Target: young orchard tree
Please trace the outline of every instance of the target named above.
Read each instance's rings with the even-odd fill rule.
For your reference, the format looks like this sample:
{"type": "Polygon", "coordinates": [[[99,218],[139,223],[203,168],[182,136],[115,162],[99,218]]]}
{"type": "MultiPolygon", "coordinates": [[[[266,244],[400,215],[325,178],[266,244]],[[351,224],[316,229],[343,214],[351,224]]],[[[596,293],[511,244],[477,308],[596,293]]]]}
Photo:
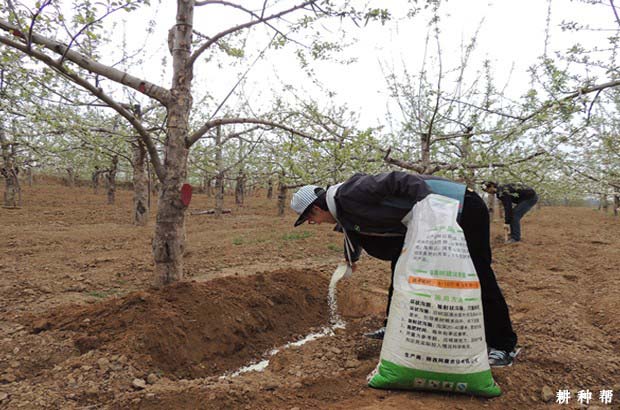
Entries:
{"type": "Polygon", "coordinates": [[[40,96],[35,96],[29,86],[39,81],[44,81],[48,79],[44,76],[34,75],[27,75],[23,68],[23,58],[14,51],[1,49],[0,55],[0,172],[5,182],[5,191],[3,197],[3,204],[7,207],[21,206],[21,187],[19,179],[25,168],[28,178],[28,184],[32,185],[32,167],[38,165],[37,154],[33,149],[33,141],[36,137],[36,128],[33,123],[37,108],[46,96],[46,91],[42,92],[40,96]]]}
{"type": "Polygon", "coordinates": [[[9,208],[21,207],[21,189],[18,178],[19,170],[16,163],[16,153],[17,143],[11,142],[7,136],[4,125],[0,122],[0,152],[2,156],[2,163],[0,169],[0,174],[4,177],[5,183],[5,189],[3,201],[3,206],[9,208]]]}
{"type": "MultiPolygon", "coordinates": [[[[307,148],[318,169],[318,174],[329,176],[324,182],[332,184],[341,182],[357,172],[373,173],[379,171],[383,165],[379,149],[379,144],[373,135],[377,133],[376,129],[359,130],[356,125],[359,121],[358,115],[346,106],[339,106],[328,104],[321,106],[317,101],[297,98],[298,108],[292,111],[299,119],[298,126],[305,130],[306,134],[316,136],[313,140],[306,140],[307,148]]],[[[305,138],[297,138],[302,144],[305,138]]]]}
{"type": "Polygon", "coordinates": [[[453,68],[444,65],[439,18],[435,15],[429,27],[421,68],[414,74],[406,65],[399,74],[394,68],[388,70],[385,76],[395,110],[391,110],[389,120],[393,124],[391,134],[392,146],[384,151],[384,160],[389,164],[424,174],[440,173],[463,181],[470,186],[474,186],[477,179],[475,170],[510,166],[532,159],[544,152],[538,147],[534,146],[526,150],[516,148],[524,145],[522,141],[527,135],[528,129],[520,124],[512,124],[510,113],[502,113],[494,107],[505,107],[507,99],[503,95],[505,86],[499,90],[491,73],[492,69],[489,61],[477,59],[476,49],[478,30],[467,43],[461,46],[460,60],[453,68]],[[482,63],[480,69],[474,69],[478,63],[482,63]]]}
{"type": "MultiPolygon", "coordinates": [[[[525,92],[519,102],[505,97],[505,87],[499,88],[490,74],[490,63],[484,62],[482,70],[473,77],[465,75],[476,62],[475,50],[476,34],[462,50],[462,59],[456,67],[444,67],[438,29],[434,27],[425,54],[424,64],[415,75],[407,67],[402,75],[392,73],[387,76],[388,84],[399,111],[395,121],[402,119],[394,131],[394,147],[386,152],[385,159],[388,163],[421,173],[439,173],[448,174],[457,171],[457,177],[472,185],[482,174],[492,178],[498,168],[521,169],[541,163],[535,159],[553,153],[569,138],[579,134],[579,125],[574,122],[578,115],[588,110],[587,98],[620,84],[617,80],[598,83],[591,81],[576,81],[566,73],[553,67],[553,61],[544,60],[547,75],[544,79],[534,68],[532,83],[537,86],[525,92]]],[[[557,172],[561,168],[548,169],[548,172],[557,172]]]]}
{"type": "MultiPolygon", "coordinates": [[[[139,226],[147,226],[150,204],[148,179],[149,179],[147,163],[148,159],[146,148],[142,140],[135,135],[132,128],[128,127],[115,116],[103,116],[94,114],[94,118],[89,119],[89,124],[84,124],[78,138],[86,148],[98,152],[100,156],[107,156],[112,161],[102,169],[97,169],[93,175],[93,180],[97,174],[108,179],[115,174],[114,158],[121,159],[131,166],[133,191],[133,224],[139,226]]],[[[136,117],[143,121],[143,110],[137,103],[129,107],[136,117]]],[[[114,194],[108,183],[108,199],[113,201],[114,194]]],[[[156,133],[157,127],[150,126],[151,132],[156,133]]]]}
{"type": "Polygon", "coordinates": [[[231,2],[180,0],[176,2],[176,21],[169,31],[168,46],[171,56],[172,79],[169,88],[117,68],[100,57],[94,49],[101,40],[100,28],[107,17],[119,11],[133,11],[148,2],[128,0],[119,2],[102,3],[78,2],[73,9],[75,17],[69,26],[58,1],[52,7],[49,2],[40,3],[36,9],[29,9],[21,4],[5,1],[0,16],[1,43],[22,52],[61,73],[63,77],[82,87],[114,110],[132,125],[146,147],[154,170],[161,184],[153,246],[155,269],[154,286],[160,286],[183,278],[183,267],[185,206],[181,199],[180,190],[187,177],[187,162],[189,150],[203,135],[221,125],[240,123],[265,123],[265,120],[254,118],[213,118],[192,131],[190,126],[193,104],[192,85],[197,64],[210,52],[216,49],[233,50],[228,41],[234,41],[234,35],[259,25],[274,31],[281,43],[286,41],[291,30],[301,30],[323,17],[333,16],[363,19],[381,15],[368,12],[361,13],[351,9],[350,5],[343,4],[342,9],[334,7],[329,1],[309,0],[289,6],[264,2],[259,10],[253,10],[231,2]],[[141,123],[138,117],[115,97],[115,90],[119,85],[159,102],[166,112],[166,138],[161,159],[152,134],[141,123]],[[195,26],[194,15],[198,8],[214,12],[221,7],[232,9],[244,18],[241,22],[219,32],[205,35],[204,27],[195,26]],[[298,23],[289,23],[298,17],[302,20],[298,23]],[[69,33],[64,38],[60,37],[63,33],[69,33]]]}
{"type": "MultiPolygon", "coordinates": [[[[210,133],[204,136],[190,157],[190,167],[198,169],[202,174],[204,180],[215,181],[215,216],[220,217],[223,211],[225,182],[230,171],[236,168],[241,170],[248,157],[261,142],[262,137],[265,127],[255,125],[253,126],[237,127],[240,131],[234,131],[232,126],[222,127],[217,127],[214,134],[210,133]],[[239,149],[244,143],[249,146],[247,151],[239,149]],[[237,140],[237,145],[233,144],[237,140]]],[[[239,182],[237,177],[234,182],[239,182]]]]}
{"type": "Polygon", "coordinates": [[[372,135],[373,130],[359,131],[354,125],[357,121],[357,116],[345,107],[337,107],[329,105],[321,110],[315,102],[298,100],[298,108],[282,107],[280,111],[288,113],[296,119],[296,128],[303,131],[303,135],[280,132],[275,132],[276,139],[270,137],[268,145],[271,150],[266,156],[274,161],[272,169],[276,170],[278,177],[277,189],[278,193],[278,215],[283,216],[289,190],[307,184],[325,185],[341,182],[356,172],[365,172],[370,173],[378,171],[383,164],[376,148],[378,144],[372,135]]]}

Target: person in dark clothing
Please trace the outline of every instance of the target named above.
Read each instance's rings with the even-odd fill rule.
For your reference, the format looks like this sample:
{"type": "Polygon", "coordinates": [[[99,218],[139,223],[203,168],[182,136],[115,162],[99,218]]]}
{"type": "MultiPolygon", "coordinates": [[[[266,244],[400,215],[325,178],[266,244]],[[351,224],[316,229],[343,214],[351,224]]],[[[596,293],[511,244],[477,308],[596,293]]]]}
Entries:
{"type": "Polygon", "coordinates": [[[496,182],[492,181],[483,181],[483,190],[491,194],[495,194],[497,198],[501,201],[504,208],[505,221],[504,230],[510,235],[506,242],[509,243],[519,242],[521,239],[521,229],[520,222],[523,217],[538,201],[538,197],[535,191],[530,187],[520,184],[508,184],[500,185],[496,182]]]}
{"type": "MultiPolygon", "coordinates": [[[[355,264],[363,249],[370,255],[382,260],[391,261],[392,281],[390,285],[386,318],[388,314],[393,291],[394,270],[402,249],[407,228],[401,221],[416,203],[432,192],[460,200],[458,223],[462,227],[469,251],[480,282],[487,345],[489,349],[489,363],[493,366],[511,365],[517,337],[512,327],[508,308],[491,267],[491,255],[488,210],[483,200],[474,192],[463,185],[435,176],[415,175],[404,172],[392,172],[373,175],[355,174],[345,182],[324,189],[313,185],[307,185],[301,188],[292,196],[291,207],[299,215],[295,227],[307,221],[311,223],[336,223],[336,229],[343,232],[345,237],[345,257],[355,272],[355,264]]],[[[369,333],[367,337],[382,339],[386,331],[384,327],[375,332],[369,333]]]]}

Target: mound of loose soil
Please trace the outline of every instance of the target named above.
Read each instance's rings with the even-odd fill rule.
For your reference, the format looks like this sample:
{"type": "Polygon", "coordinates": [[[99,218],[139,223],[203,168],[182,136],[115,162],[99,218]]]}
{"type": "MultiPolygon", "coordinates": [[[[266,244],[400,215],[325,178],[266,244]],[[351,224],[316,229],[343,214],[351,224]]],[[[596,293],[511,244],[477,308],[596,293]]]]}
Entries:
{"type": "Polygon", "coordinates": [[[328,322],[328,313],[326,301],[327,279],[312,271],[294,270],[280,270],[273,272],[242,277],[226,277],[203,283],[193,282],[178,283],[159,290],[133,292],[124,297],[109,300],[90,306],[71,306],[56,310],[51,315],[34,321],[34,332],[50,329],[74,331],[73,341],[82,354],[95,348],[127,356],[151,369],[181,378],[191,378],[215,375],[237,368],[260,356],[266,351],[328,322]]]}

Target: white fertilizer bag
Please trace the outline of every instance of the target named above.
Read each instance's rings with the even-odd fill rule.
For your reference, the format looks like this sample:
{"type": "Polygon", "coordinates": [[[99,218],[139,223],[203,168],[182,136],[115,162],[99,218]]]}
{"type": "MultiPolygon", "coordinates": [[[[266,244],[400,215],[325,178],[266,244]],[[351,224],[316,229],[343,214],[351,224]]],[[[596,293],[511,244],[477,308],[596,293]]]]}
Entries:
{"type": "Polygon", "coordinates": [[[403,250],[395,268],[394,289],[385,336],[382,347],[379,365],[369,377],[369,385],[374,388],[391,389],[414,389],[466,393],[489,397],[498,396],[502,393],[492,376],[488,361],[479,281],[465,241],[463,231],[456,222],[459,201],[432,193],[416,204],[406,218],[408,227],[403,250]]]}

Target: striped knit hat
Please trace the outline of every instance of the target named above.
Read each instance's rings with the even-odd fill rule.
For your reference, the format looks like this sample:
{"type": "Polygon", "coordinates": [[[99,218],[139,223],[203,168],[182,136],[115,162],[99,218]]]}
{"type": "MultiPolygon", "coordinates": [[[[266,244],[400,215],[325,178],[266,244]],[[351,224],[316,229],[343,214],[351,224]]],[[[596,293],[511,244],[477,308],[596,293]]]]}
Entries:
{"type": "Polygon", "coordinates": [[[303,223],[307,220],[309,212],[313,203],[319,196],[325,192],[323,188],[313,185],[305,185],[298,190],[292,197],[291,203],[291,207],[299,216],[299,217],[293,226],[297,226],[303,223]]]}

